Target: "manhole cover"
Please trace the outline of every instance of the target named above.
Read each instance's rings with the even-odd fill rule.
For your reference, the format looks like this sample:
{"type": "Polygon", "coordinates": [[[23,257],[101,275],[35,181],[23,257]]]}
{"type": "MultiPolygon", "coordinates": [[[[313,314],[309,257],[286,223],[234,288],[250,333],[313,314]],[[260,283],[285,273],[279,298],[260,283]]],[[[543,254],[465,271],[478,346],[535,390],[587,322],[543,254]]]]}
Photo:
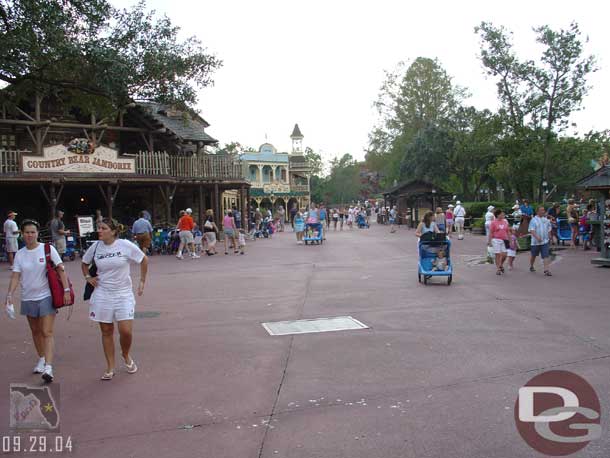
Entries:
{"type": "Polygon", "coordinates": [[[145,312],[135,312],[134,317],[137,318],[155,318],[159,316],[160,316],[160,312],[152,311],[147,311],[145,312]]]}
{"type": "Polygon", "coordinates": [[[288,321],[273,322],[261,323],[270,335],[286,335],[324,332],[350,330],[367,329],[369,327],[350,316],[344,316],[342,317],[337,317],[313,319],[288,321]]]}

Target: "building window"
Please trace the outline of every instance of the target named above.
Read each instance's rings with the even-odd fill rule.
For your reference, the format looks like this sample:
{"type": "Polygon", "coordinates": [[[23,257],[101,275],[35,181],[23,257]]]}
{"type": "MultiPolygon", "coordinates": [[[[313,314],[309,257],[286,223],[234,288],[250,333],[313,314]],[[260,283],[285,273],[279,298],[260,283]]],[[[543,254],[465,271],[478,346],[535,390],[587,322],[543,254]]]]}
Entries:
{"type": "Polygon", "coordinates": [[[16,140],[15,135],[9,134],[1,134],[0,137],[0,147],[5,148],[14,148],[16,145],[16,140]]]}

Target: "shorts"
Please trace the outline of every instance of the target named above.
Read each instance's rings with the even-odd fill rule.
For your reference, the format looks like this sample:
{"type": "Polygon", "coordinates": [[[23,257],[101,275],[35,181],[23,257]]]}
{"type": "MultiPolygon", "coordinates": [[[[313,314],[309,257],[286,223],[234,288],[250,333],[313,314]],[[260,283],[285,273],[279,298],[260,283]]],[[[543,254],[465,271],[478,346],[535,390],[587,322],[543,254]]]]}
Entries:
{"type": "Polygon", "coordinates": [[[453,224],[453,220],[451,219],[447,219],[447,225],[450,226],[453,224]]]}
{"type": "Polygon", "coordinates": [[[540,255],[542,259],[548,258],[550,254],[549,245],[547,242],[546,244],[540,245],[531,245],[531,255],[534,257],[540,255]]]}
{"type": "Polygon", "coordinates": [[[395,224],[395,218],[389,218],[389,223],[391,224],[395,224]]]}
{"type": "Polygon", "coordinates": [[[224,229],[223,230],[224,234],[229,237],[234,237],[234,230],[230,228],[226,228],[224,229]]]}
{"type": "Polygon", "coordinates": [[[47,297],[39,300],[31,300],[21,301],[20,314],[26,316],[34,318],[38,318],[49,315],[53,315],[57,313],[57,310],[53,307],[52,300],[52,296],[47,297]]]}
{"type": "Polygon", "coordinates": [[[135,304],[135,299],[133,297],[114,297],[110,300],[107,301],[102,298],[95,298],[97,287],[93,294],[90,301],[89,312],[89,317],[91,321],[106,323],[112,323],[115,321],[134,320],[135,304]]]}
{"type": "Polygon", "coordinates": [[[191,231],[180,231],[179,235],[181,243],[188,244],[193,243],[194,239],[193,234],[191,231]]]}
{"type": "Polygon", "coordinates": [[[512,258],[516,257],[516,250],[508,249],[507,250],[507,256],[510,257],[514,257],[512,258]]]}
{"type": "Polygon", "coordinates": [[[6,252],[11,253],[16,253],[18,250],[18,243],[17,238],[7,238],[6,241],[6,252]]]}
{"type": "Polygon", "coordinates": [[[150,248],[151,244],[151,238],[149,233],[145,231],[145,233],[136,234],[135,238],[138,243],[138,244],[142,250],[144,250],[150,248]]]}
{"type": "Polygon", "coordinates": [[[60,255],[64,254],[66,251],[66,241],[65,236],[61,238],[56,240],[53,240],[53,244],[57,251],[60,255]]]}
{"type": "Polygon", "coordinates": [[[208,244],[208,246],[212,247],[215,246],[216,242],[216,233],[214,232],[206,232],[205,231],[204,236],[208,244]]]}
{"type": "Polygon", "coordinates": [[[492,247],[495,254],[507,253],[507,250],[505,245],[505,241],[501,239],[494,239],[496,238],[492,239],[492,247]]]}
{"type": "Polygon", "coordinates": [[[458,226],[464,226],[465,219],[463,218],[465,217],[456,217],[454,221],[454,224],[458,226]]]}

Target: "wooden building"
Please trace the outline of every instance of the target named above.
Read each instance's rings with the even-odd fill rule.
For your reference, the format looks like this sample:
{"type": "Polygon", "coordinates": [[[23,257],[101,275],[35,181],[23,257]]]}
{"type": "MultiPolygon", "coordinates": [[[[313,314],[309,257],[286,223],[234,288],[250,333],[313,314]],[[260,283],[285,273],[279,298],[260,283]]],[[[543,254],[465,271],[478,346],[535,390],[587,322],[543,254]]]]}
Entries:
{"type": "Polygon", "coordinates": [[[399,184],[388,190],[383,193],[384,201],[383,205],[387,207],[397,206],[398,213],[403,222],[415,227],[421,219],[426,211],[430,210],[434,211],[439,206],[446,210],[448,204],[451,203],[451,194],[428,182],[421,180],[411,180],[399,184]]]}
{"type": "Polygon", "coordinates": [[[177,219],[179,210],[191,207],[200,224],[207,209],[213,209],[217,217],[217,223],[221,222],[220,197],[225,190],[235,190],[239,206],[244,209],[248,201],[250,184],[243,176],[242,165],[238,158],[208,153],[205,148],[218,142],[204,131],[210,125],[194,112],[180,110],[154,102],[133,102],[108,118],[97,119],[95,115],[84,116],[79,110],[65,107],[60,99],[36,97],[29,102],[10,108],[3,106],[0,115],[0,191],[3,197],[0,206],[2,211],[15,210],[22,217],[33,217],[45,222],[58,209],[63,209],[68,225],[76,215],[92,215],[99,208],[104,216],[112,216],[127,224],[136,217],[139,211],[146,209],[151,213],[155,224],[173,224],[177,219]]]}

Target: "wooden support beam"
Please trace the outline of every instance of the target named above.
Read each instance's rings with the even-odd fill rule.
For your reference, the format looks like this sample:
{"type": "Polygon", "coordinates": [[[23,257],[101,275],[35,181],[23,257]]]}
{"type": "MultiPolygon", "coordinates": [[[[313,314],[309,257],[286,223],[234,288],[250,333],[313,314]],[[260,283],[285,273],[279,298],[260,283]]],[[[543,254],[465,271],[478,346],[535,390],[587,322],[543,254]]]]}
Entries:
{"type": "Polygon", "coordinates": [[[100,130],[106,129],[109,130],[129,132],[151,132],[155,133],[158,131],[143,128],[129,127],[105,125],[107,124],[97,125],[61,122],[53,122],[49,120],[43,121],[32,121],[9,119],[0,119],[0,124],[5,125],[17,125],[37,127],[44,126],[63,128],[77,129],[100,130]]]}
{"type": "Polygon", "coordinates": [[[34,121],[35,121],[35,119],[27,113],[18,107],[15,107],[17,111],[29,119],[29,120],[34,121]]]}
{"type": "Polygon", "coordinates": [[[203,230],[205,211],[204,206],[204,202],[203,185],[200,184],[198,187],[198,198],[199,216],[198,221],[199,219],[199,230],[203,230]]]}
{"type": "Polygon", "coordinates": [[[40,184],[40,189],[45,199],[50,206],[51,204],[51,200],[48,194],[45,189],[43,184],[40,184]]]}

